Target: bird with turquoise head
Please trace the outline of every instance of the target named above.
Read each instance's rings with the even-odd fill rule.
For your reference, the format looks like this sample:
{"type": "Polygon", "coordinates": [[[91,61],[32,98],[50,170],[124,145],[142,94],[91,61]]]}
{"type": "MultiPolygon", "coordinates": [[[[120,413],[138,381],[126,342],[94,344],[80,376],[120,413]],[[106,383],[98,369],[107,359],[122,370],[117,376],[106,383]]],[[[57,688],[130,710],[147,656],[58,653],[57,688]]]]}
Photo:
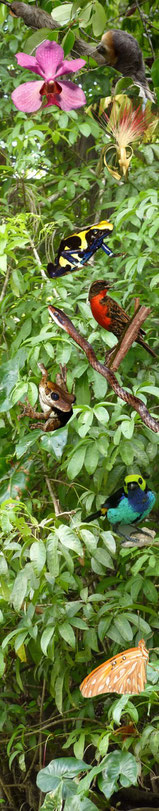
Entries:
{"type": "Polygon", "coordinates": [[[110,495],[105,501],[99,510],[87,517],[86,522],[88,523],[99,517],[106,516],[108,520],[114,527],[118,525],[130,525],[139,522],[147,517],[151,511],[155,503],[156,499],[154,492],[149,489],[145,479],[139,474],[132,474],[125,477],[122,487],[110,495]]]}

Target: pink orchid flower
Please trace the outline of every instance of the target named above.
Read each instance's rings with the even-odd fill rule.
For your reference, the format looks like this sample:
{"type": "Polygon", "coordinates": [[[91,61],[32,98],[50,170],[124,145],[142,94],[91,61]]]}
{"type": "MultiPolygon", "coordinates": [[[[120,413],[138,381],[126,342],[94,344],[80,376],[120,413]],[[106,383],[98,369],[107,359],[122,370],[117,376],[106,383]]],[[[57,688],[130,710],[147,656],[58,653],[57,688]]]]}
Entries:
{"type": "Polygon", "coordinates": [[[41,81],[26,82],[15,89],[12,94],[12,99],[15,105],[20,111],[27,112],[35,112],[41,107],[43,100],[43,96],[46,96],[47,102],[46,107],[53,104],[66,111],[83,106],[86,100],[84,92],[81,88],[70,81],[59,81],[60,76],[77,71],[85,65],[85,60],[81,59],[70,60],[64,59],[64,52],[62,47],[55,42],[47,40],[36,49],[36,56],[31,56],[21,52],[16,54],[18,64],[42,77],[41,81]]]}

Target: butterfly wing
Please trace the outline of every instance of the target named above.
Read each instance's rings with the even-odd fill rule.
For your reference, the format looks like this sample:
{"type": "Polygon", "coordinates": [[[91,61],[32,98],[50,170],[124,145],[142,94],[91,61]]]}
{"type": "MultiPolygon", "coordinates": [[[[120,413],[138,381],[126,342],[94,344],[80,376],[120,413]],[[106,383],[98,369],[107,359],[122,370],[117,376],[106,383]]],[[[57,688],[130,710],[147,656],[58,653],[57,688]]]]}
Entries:
{"type": "Polygon", "coordinates": [[[139,693],[144,689],[146,681],[146,662],[148,659],[148,651],[146,650],[144,640],[140,640],[138,647],[127,650],[110,659],[91,672],[84,680],[80,686],[80,689],[84,697],[92,697],[103,693],[114,692],[121,694],[130,693],[139,693]]]}

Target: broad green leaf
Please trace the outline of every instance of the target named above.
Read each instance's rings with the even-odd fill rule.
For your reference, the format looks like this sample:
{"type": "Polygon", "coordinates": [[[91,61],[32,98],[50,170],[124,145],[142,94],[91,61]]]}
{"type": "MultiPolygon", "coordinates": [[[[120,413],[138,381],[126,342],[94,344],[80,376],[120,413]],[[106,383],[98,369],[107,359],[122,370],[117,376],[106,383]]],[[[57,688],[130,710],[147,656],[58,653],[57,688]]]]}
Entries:
{"type": "Polygon", "coordinates": [[[83,756],[85,744],[85,733],[83,732],[82,731],[78,739],[75,743],[73,749],[74,747],[74,752],[76,758],[77,756],[77,759],[81,759],[83,756]]]}
{"type": "Polygon", "coordinates": [[[55,699],[56,705],[61,715],[62,713],[62,706],[63,690],[64,676],[64,672],[63,675],[58,677],[56,680],[55,685],[55,699]]]}
{"type": "Polygon", "coordinates": [[[61,542],[66,548],[74,550],[78,555],[83,556],[83,550],[82,545],[80,541],[75,532],[65,525],[61,525],[56,531],[59,538],[61,542]]]}
{"type": "Polygon", "coordinates": [[[41,430],[37,429],[36,429],[22,437],[16,446],[16,453],[17,459],[20,459],[26,452],[30,451],[31,446],[38,440],[41,435],[41,430]]]}
{"type": "Polygon", "coordinates": [[[118,617],[114,618],[114,621],[115,625],[119,631],[120,635],[122,636],[124,641],[128,642],[132,641],[133,637],[132,629],[130,624],[126,617],[125,616],[120,614],[118,617]]]}
{"type": "Polygon", "coordinates": [[[105,11],[102,5],[97,1],[99,0],[95,0],[94,7],[95,10],[93,14],[92,21],[93,34],[95,38],[96,37],[100,36],[103,32],[106,26],[106,16],[105,11]]]}
{"type": "Polygon", "coordinates": [[[34,32],[31,36],[26,39],[24,47],[24,52],[28,54],[33,54],[34,49],[38,47],[41,43],[45,41],[46,39],[51,41],[55,39],[57,35],[56,32],[46,28],[41,28],[43,29],[34,32]]]}
{"type": "Polygon", "coordinates": [[[30,560],[34,563],[35,569],[38,574],[42,570],[45,564],[46,558],[46,549],[44,544],[43,541],[39,540],[34,542],[33,543],[30,548],[30,560]]]}
{"type": "Polygon", "coordinates": [[[80,446],[77,451],[74,452],[68,464],[67,470],[68,478],[72,480],[72,479],[78,475],[81,470],[83,466],[84,460],[85,459],[86,447],[84,446],[80,446]]]}
{"type": "Polygon", "coordinates": [[[33,408],[38,398],[38,391],[37,387],[34,383],[30,382],[28,384],[28,389],[27,394],[29,402],[33,408]]]}
{"type": "Polygon", "coordinates": [[[98,563],[107,568],[108,567],[109,569],[113,569],[114,567],[112,559],[108,552],[104,549],[98,546],[94,553],[94,556],[98,563]]]}
{"type": "Polygon", "coordinates": [[[50,641],[54,633],[54,627],[47,626],[44,630],[41,637],[41,648],[44,655],[47,655],[47,649],[50,641]]]}
{"type": "Polygon", "coordinates": [[[94,408],[94,413],[97,419],[100,422],[105,425],[109,420],[109,414],[106,408],[102,406],[98,405],[100,406],[96,406],[96,408],[94,408]]]}
{"type": "Polygon", "coordinates": [[[41,442],[42,448],[48,452],[54,455],[58,460],[62,458],[63,451],[67,442],[68,434],[68,430],[66,427],[64,430],[60,429],[58,429],[54,432],[46,433],[41,436],[41,442]]]}
{"type": "Polygon", "coordinates": [[[1,679],[3,675],[5,670],[5,661],[4,659],[2,650],[0,650],[0,677],[1,679]]]}
{"type": "Polygon", "coordinates": [[[90,766],[82,760],[78,760],[72,756],[67,758],[58,758],[50,762],[47,767],[41,770],[40,771],[37,776],[37,785],[40,790],[44,792],[55,790],[63,777],[68,778],[74,779],[80,772],[89,770],[90,766]]]}
{"type": "Polygon", "coordinates": [[[70,21],[72,17],[73,3],[69,2],[66,4],[62,4],[52,10],[51,15],[56,22],[57,22],[62,26],[66,25],[70,21]]]}
{"type": "Polygon", "coordinates": [[[27,576],[25,570],[21,570],[23,571],[18,572],[17,576],[15,579],[13,588],[11,594],[11,600],[13,604],[15,611],[19,611],[25,598],[27,591],[27,576]]]}
{"type": "Polygon", "coordinates": [[[85,797],[78,797],[75,793],[75,797],[70,797],[66,798],[65,807],[65,811],[97,811],[97,807],[89,798],[85,797]]]}
{"type": "Polygon", "coordinates": [[[127,706],[128,702],[128,698],[127,695],[122,695],[122,697],[117,700],[113,706],[112,716],[115,723],[118,725],[120,724],[121,715],[123,711],[127,706]]]}
{"type": "Polygon", "coordinates": [[[61,811],[63,799],[62,801],[62,795],[63,789],[62,782],[52,791],[47,793],[42,806],[41,807],[41,811],[61,811]]]}
{"type": "Polygon", "coordinates": [[[75,648],[75,635],[72,626],[67,622],[65,622],[61,625],[59,625],[59,632],[62,638],[73,648],[75,648]]]}
{"type": "Polygon", "coordinates": [[[47,540],[46,547],[46,557],[48,569],[50,573],[53,577],[57,577],[59,573],[59,566],[58,545],[58,541],[56,536],[52,533],[50,533],[47,540]]]}
{"type": "Polygon", "coordinates": [[[159,58],[157,58],[153,63],[151,70],[152,79],[155,87],[159,87],[159,58]]]}
{"type": "Polygon", "coordinates": [[[92,475],[96,469],[98,464],[98,460],[99,456],[98,449],[95,443],[90,443],[85,453],[85,458],[84,462],[86,470],[90,476],[91,475],[92,475]]]}
{"type": "Polygon", "coordinates": [[[63,39],[62,42],[62,46],[64,50],[64,53],[65,59],[72,49],[74,44],[75,38],[74,32],[70,29],[66,34],[63,39]]]}

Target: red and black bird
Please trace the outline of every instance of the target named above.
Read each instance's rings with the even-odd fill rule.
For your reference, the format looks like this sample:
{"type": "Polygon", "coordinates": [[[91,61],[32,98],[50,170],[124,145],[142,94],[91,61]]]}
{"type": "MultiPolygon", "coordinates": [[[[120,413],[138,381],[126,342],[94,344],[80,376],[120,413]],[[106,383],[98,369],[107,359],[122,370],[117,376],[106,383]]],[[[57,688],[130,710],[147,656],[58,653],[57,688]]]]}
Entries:
{"type": "MultiPolygon", "coordinates": [[[[112,332],[119,340],[124,332],[125,328],[129,326],[131,319],[121,306],[117,302],[106,294],[111,286],[106,280],[100,280],[92,283],[90,288],[88,297],[90,302],[92,313],[96,321],[105,329],[112,332]]],[[[156,357],[155,353],[144,340],[145,331],[140,328],[136,341],[145,348],[150,355],[156,357]]]]}

